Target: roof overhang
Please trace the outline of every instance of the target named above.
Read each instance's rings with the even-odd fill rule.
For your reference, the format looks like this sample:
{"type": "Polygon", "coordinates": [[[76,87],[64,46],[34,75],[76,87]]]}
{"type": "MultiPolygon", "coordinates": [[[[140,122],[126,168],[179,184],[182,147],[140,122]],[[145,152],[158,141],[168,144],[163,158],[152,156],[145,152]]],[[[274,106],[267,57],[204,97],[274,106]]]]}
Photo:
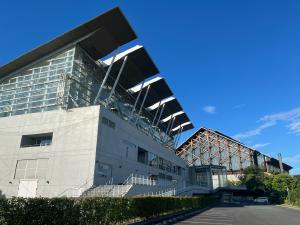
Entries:
{"type": "Polygon", "coordinates": [[[162,119],[166,118],[173,114],[177,112],[182,111],[182,108],[180,104],[176,98],[172,96],[173,97],[170,97],[161,101],[161,103],[159,103],[159,102],[147,108],[153,115],[157,114],[158,115],[161,113],[161,118],[162,119]]]}
{"type": "MultiPolygon", "coordinates": [[[[171,135],[176,134],[172,131],[177,131],[178,129],[187,125],[190,124],[192,125],[190,129],[194,128],[190,121],[190,120],[185,112],[181,111],[174,113],[171,115],[161,120],[159,127],[165,130],[168,126],[172,124],[172,127],[168,129],[171,129],[171,135]]],[[[187,128],[186,130],[188,130],[187,128]]],[[[185,131],[184,129],[183,131],[185,131]]]]}
{"type": "Polygon", "coordinates": [[[194,128],[193,124],[191,122],[188,122],[181,124],[178,126],[172,129],[171,133],[171,137],[172,136],[178,133],[179,132],[184,132],[186,131],[194,128]]]}
{"type": "Polygon", "coordinates": [[[69,31],[45,44],[36,48],[3,66],[0,69],[0,78],[29,65],[39,59],[66,46],[73,44],[78,44],[88,52],[94,60],[98,59],[108,54],[118,47],[127,43],[133,40],[137,37],[127,20],[119,8],[118,7],[108,11],[70,31],[69,31]]]}
{"type": "Polygon", "coordinates": [[[144,104],[144,108],[147,108],[164,99],[169,97],[173,95],[172,91],[171,90],[165,80],[161,77],[156,77],[144,83],[145,84],[140,84],[130,89],[129,90],[129,91],[135,99],[138,95],[140,91],[142,91],[139,100],[140,104],[142,102],[147,91],[145,91],[149,88],[148,94],[145,100],[144,104]]]}
{"type": "MultiPolygon", "coordinates": [[[[146,79],[159,73],[159,71],[149,55],[146,50],[143,46],[137,45],[117,55],[113,64],[111,72],[111,75],[115,80],[117,75],[120,70],[123,63],[123,59],[127,56],[127,60],[119,80],[120,85],[127,90],[137,85],[146,79]]],[[[112,57],[103,62],[108,66],[112,63],[112,57]]]]}

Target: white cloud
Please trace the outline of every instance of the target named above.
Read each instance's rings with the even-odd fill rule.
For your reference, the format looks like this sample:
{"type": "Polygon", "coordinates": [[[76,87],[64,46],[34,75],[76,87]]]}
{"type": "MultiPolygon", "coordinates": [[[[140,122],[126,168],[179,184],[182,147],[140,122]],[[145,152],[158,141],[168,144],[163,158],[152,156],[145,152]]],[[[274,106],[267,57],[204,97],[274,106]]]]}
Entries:
{"type": "Polygon", "coordinates": [[[256,144],[250,147],[254,149],[258,149],[264,147],[265,147],[271,144],[272,143],[260,143],[262,144],[258,143],[260,144],[256,144]]]}
{"type": "Polygon", "coordinates": [[[291,121],[288,125],[289,130],[293,133],[300,134],[300,121],[298,118],[297,120],[291,121]]]}
{"type": "Polygon", "coordinates": [[[208,106],[203,107],[203,111],[210,114],[215,114],[216,112],[216,108],[217,107],[213,106],[208,105],[208,106]]]}
{"type": "Polygon", "coordinates": [[[259,121],[290,121],[295,119],[299,119],[300,117],[300,107],[288,111],[272,114],[263,116],[259,121]]]}
{"type": "Polygon", "coordinates": [[[263,130],[267,128],[275,125],[277,123],[275,122],[269,121],[271,122],[267,122],[252,130],[251,130],[241,133],[234,135],[233,138],[241,140],[239,139],[245,139],[255,136],[260,135],[263,130]]]}
{"type": "Polygon", "coordinates": [[[255,129],[240,133],[235,135],[234,138],[239,139],[246,139],[250,137],[260,135],[263,130],[270,127],[275,126],[278,122],[282,122],[286,123],[286,126],[291,133],[300,134],[300,107],[288,111],[272,114],[263,116],[263,117],[258,120],[258,122],[263,124],[260,125],[256,128],[255,129]]]}

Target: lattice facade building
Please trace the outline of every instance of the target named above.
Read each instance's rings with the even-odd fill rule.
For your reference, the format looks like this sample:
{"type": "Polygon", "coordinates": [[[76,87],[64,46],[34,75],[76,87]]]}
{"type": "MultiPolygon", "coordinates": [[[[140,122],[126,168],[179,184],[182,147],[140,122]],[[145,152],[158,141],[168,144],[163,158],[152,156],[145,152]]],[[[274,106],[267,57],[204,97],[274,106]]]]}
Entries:
{"type": "MultiPolygon", "coordinates": [[[[246,146],[240,142],[215,130],[204,128],[200,128],[199,130],[178,147],[176,151],[178,156],[183,157],[190,166],[211,165],[218,165],[227,167],[227,173],[240,174],[244,171],[243,170],[251,165],[255,165],[261,167],[267,172],[275,171],[281,172],[279,161],[256,150],[246,146]]],[[[292,167],[283,163],[283,172],[288,172],[292,167]]]]}

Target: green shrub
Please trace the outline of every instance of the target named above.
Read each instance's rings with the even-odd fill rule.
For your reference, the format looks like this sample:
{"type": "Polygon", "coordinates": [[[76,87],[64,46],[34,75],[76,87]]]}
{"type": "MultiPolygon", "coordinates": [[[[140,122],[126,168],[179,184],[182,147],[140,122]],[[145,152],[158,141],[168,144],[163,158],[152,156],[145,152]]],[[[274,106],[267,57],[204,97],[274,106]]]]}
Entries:
{"type": "Polygon", "coordinates": [[[287,202],[292,205],[299,206],[300,206],[300,187],[299,187],[295,188],[296,189],[290,191],[287,198],[287,202]]]}
{"type": "Polygon", "coordinates": [[[213,197],[170,197],[166,198],[162,197],[138,197],[134,198],[88,198],[76,199],[66,198],[52,199],[42,198],[26,199],[22,198],[0,199],[0,225],[108,225],[126,221],[137,218],[143,219],[185,210],[202,208],[214,203],[217,199],[213,197]]]}
{"type": "Polygon", "coordinates": [[[78,217],[79,211],[79,207],[75,204],[75,200],[69,199],[56,199],[36,198],[32,199],[16,198],[11,198],[13,199],[0,200],[0,224],[13,225],[29,225],[33,224],[38,225],[43,225],[47,224],[52,225],[62,224],[67,225],[73,225],[79,223],[78,217]]]}

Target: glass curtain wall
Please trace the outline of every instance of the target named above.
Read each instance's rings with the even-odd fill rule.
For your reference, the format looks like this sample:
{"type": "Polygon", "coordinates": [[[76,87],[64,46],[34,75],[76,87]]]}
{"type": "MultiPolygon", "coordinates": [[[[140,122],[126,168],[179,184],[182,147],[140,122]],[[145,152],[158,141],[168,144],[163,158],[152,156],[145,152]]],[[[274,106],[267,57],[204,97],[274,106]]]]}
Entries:
{"type": "Polygon", "coordinates": [[[63,78],[68,75],[72,74],[73,61],[74,57],[74,48],[58,53],[52,56],[14,74],[9,75],[7,79],[0,81],[0,117],[2,117],[38,112],[54,110],[62,106],[65,100],[63,85],[63,78]]]}
{"type": "MultiPolygon", "coordinates": [[[[107,68],[100,62],[94,60],[78,45],[73,47],[53,54],[47,58],[31,65],[27,68],[8,76],[5,80],[0,81],[0,117],[4,117],[29,113],[48,111],[62,108],[66,109],[93,105],[95,99],[105,75],[107,68]]],[[[110,75],[107,81],[103,88],[99,99],[99,103],[117,114],[125,120],[133,124],[140,130],[148,135],[150,135],[157,141],[175,147],[169,143],[174,139],[166,135],[163,131],[156,127],[151,126],[151,118],[154,118],[147,109],[143,109],[141,114],[136,113],[140,110],[140,105],[138,104],[135,111],[132,110],[135,100],[125,88],[118,84],[110,100],[108,98],[115,80],[110,75]]]]}
{"type": "MultiPolygon", "coordinates": [[[[101,62],[94,61],[84,50],[77,46],[75,56],[73,71],[68,83],[68,108],[86,106],[92,105],[98,92],[105,75],[107,68],[105,68],[101,62]]],[[[99,103],[117,114],[123,119],[135,125],[140,130],[148,135],[152,136],[155,140],[161,143],[168,143],[174,140],[158,128],[153,128],[151,125],[153,116],[147,109],[143,108],[140,115],[138,112],[141,106],[137,104],[136,110],[132,110],[136,99],[124,88],[119,83],[116,87],[110,99],[109,98],[113,86],[116,80],[110,75],[107,80],[107,81],[103,87],[101,94],[99,98],[99,103]]],[[[125,74],[121,74],[121,76],[125,76],[125,74]]]]}

